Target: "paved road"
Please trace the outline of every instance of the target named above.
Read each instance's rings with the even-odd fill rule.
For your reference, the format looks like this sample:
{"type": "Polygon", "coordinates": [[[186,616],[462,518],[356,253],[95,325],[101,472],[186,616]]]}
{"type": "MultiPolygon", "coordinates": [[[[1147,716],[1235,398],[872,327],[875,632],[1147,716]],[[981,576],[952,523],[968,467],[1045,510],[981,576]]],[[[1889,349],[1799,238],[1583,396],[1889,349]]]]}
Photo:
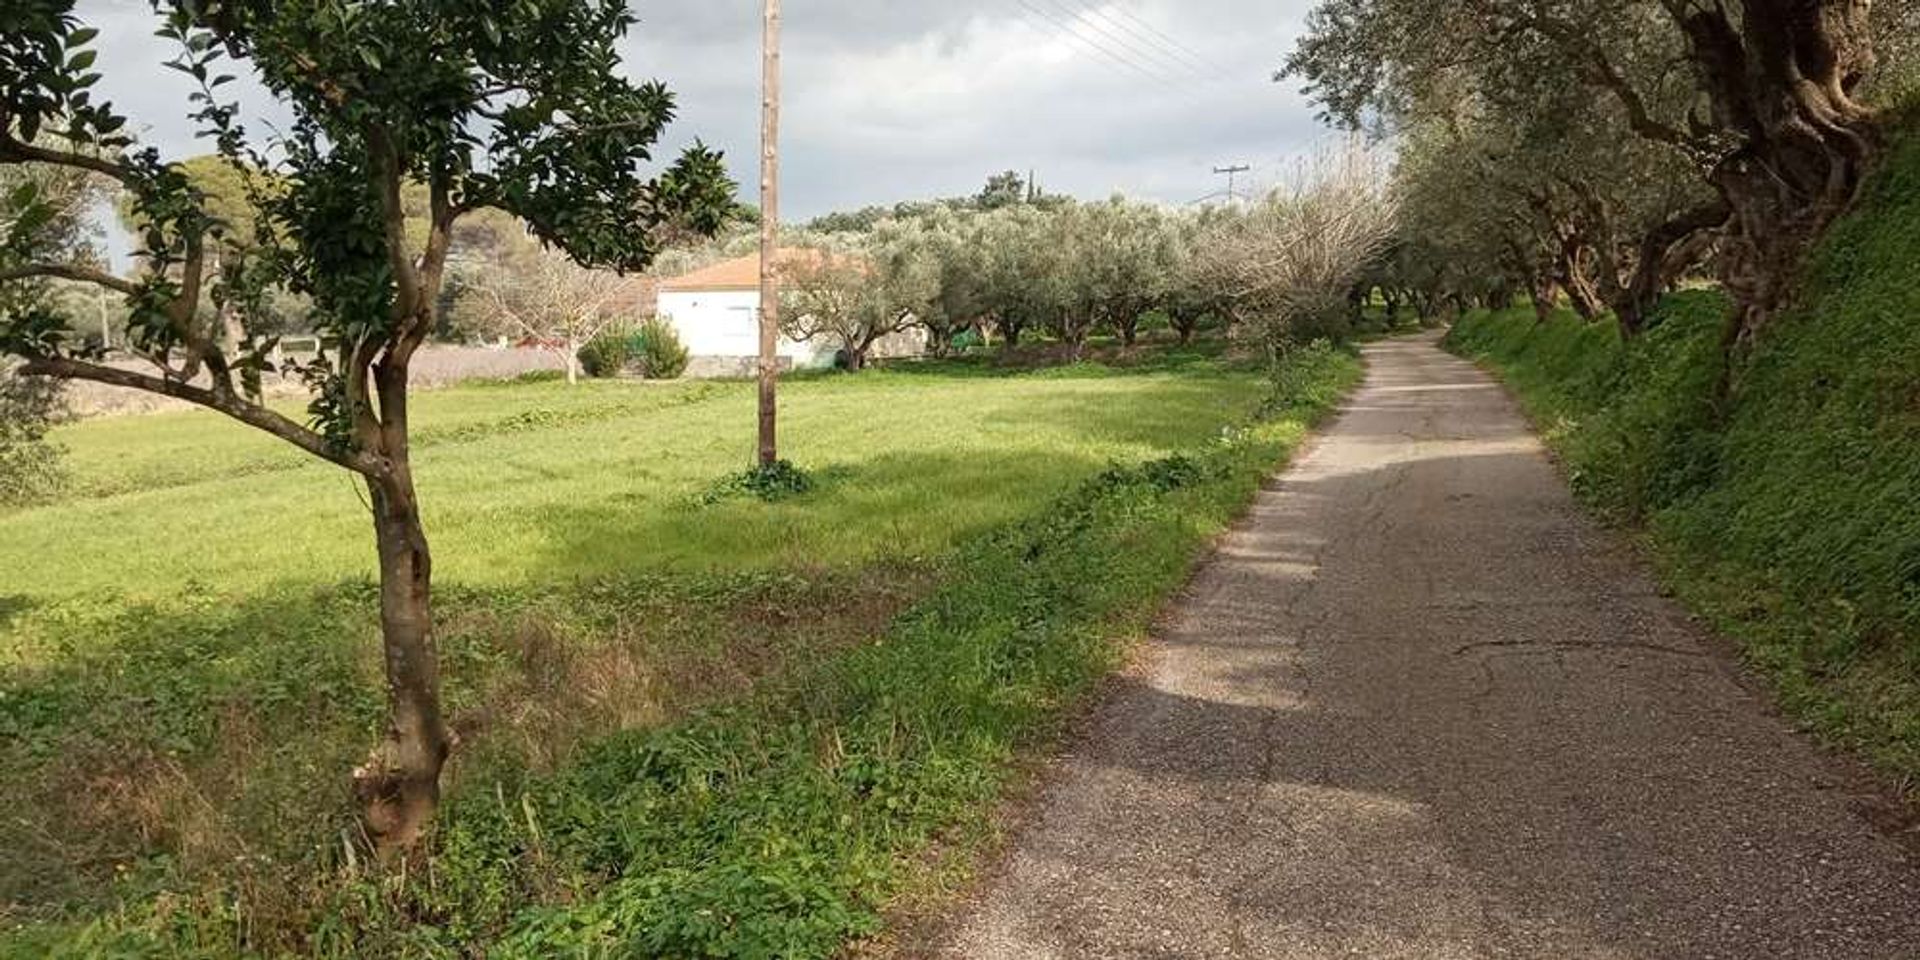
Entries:
{"type": "Polygon", "coordinates": [[[1864,820],[1849,778],[1782,725],[1656,586],[1613,536],[1585,520],[1502,388],[1423,338],[1373,345],[1367,382],[1317,444],[1265,492],[1177,608],[1149,665],[1112,695],[1053,773],[997,873],[942,934],[941,955],[971,960],[1128,957],[1920,958],[1920,864],[1864,820]]]}

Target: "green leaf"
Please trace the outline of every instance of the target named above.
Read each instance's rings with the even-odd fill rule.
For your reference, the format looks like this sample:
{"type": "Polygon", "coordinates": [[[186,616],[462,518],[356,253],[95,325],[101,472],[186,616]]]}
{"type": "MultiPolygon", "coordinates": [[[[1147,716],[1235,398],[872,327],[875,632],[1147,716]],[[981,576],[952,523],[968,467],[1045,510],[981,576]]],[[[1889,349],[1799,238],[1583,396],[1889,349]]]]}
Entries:
{"type": "Polygon", "coordinates": [[[91,67],[97,58],[97,51],[91,50],[81,50],[73,55],[67,62],[67,70],[74,72],[83,71],[91,67]]]}

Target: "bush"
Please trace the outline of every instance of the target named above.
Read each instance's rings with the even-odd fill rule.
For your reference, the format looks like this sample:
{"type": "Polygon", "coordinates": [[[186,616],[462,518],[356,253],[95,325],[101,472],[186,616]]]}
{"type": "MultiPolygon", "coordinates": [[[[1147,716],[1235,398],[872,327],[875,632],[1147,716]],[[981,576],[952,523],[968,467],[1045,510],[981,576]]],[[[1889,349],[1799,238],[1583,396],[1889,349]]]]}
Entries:
{"type": "Polygon", "coordinates": [[[595,378],[611,378],[619,375],[634,358],[634,333],[625,329],[610,329],[595,336],[579,349],[577,356],[583,370],[587,376],[595,378]]]}
{"type": "Polygon", "coordinates": [[[55,493],[64,483],[65,473],[61,466],[59,448],[47,442],[46,435],[61,410],[60,385],[57,381],[17,376],[9,369],[0,366],[0,507],[20,505],[45,499],[55,493]]]}
{"type": "Polygon", "coordinates": [[[686,370],[690,355],[671,324],[660,317],[650,317],[631,336],[633,356],[638,360],[646,377],[654,379],[675,379],[686,370]]]}

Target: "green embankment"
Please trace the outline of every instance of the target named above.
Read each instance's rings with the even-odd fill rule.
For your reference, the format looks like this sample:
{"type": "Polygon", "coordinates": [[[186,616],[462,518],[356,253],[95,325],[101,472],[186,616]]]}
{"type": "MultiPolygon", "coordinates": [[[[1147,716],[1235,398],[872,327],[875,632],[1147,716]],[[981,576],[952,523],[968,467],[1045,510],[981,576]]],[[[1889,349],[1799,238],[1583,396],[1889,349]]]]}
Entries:
{"type": "Polygon", "coordinates": [[[1807,269],[1798,308],[1776,319],[1751,352],[1735,359],[1726,400],[1717,400],[1724,297],[1704,290],[1672,296],[1642,341],[1624,345],[1610,324],[1584,324],[1567,315],[1536,326],[1530,308],[1469,316],[1455,327],[1449,345],[1498,369],[1541,425],[1581,497],[1605,513],[1647,529],[1668,582],[1684,600],[1741,642],[1750,660],[1773,680],[1789,713],[1830,739],[1864,754],[1910,789],[1920,782],[1920,272],[1920,137],[1903,140],[1853,211],[1829,235],[1807,269]]]}
{"type": "MultiPolygon", "coordinates": [[[[875,928],[894,898],[935,883],[981,836],[1014,762],[1138,637],[1202,549],[1360,372],[1350,354],[1307,349],[1289,361],[1284,403],[1268,404],[1258,372],[1205,357],[1127,370],[1089,365],[1015,375],[958,367],[825,380],[790,391],[789,437],[825,482],[789,501],[693,504],[751,430],[746,391],[729,388],[678,405],[516,387],[499,397],[449,393],[424,460],[438,471],[443,580],[438,608],[448,699],[465,737],[427,858],[396,874],[357,856],[344,776],[380,723],[369,585],[334,580],[364,558],[271,537],[277,515],[340,481],[227,434],[156,420],[205,455],[178,459],[116,434],[120,459],[69,437],[101,482],[68,502],[1,519],[44,540],[0,545],[49,557],[0,616],[0,730],[9,768],[6,885],[19,900],[0,914],[0,956],[825,957],[875,928]],[[136,532],[91,525],[159,482],[206,504],[212,516],[156,517],[148,537],[185,525],[216,542],[242,528],[259,548],[225,591],[199,586],[167,594],[163,563],[97,564],[136,532]],[[528,578],[529,549],[588,512],[599,521],[553,576],[528,578]],[[216,465],[243,462],[282,482],[238,487],[216,465]],[[638,565],[666,536],[685,534],[671,562],[638,565]],[[122,594],[96,586],[117,575],[138,586],[122,594]]],[[[349,508],[310,522],[360,535],[349,508]]]]}

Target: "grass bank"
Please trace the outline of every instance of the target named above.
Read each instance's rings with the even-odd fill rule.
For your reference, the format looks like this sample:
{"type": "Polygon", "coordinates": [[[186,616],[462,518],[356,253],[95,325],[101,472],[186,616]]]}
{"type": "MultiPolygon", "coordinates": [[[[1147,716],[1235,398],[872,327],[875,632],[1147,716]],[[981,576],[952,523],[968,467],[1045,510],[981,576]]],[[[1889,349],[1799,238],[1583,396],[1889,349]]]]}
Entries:
{"type": "Polygon", "coordinates": [[[1742,643],[1751,662],[1773,681],[1787,710],[1809,728],[1864,755],[1912,791],[1920,784],[1920,322],[1920,293],[1912,269],[1920,260],[1920,139],[1908,138],[1866,190],[1859,207],[1834,229],[1807,269],[1799,307],[1776,320],[1750,354],[1735,358],[1728,397],[1717,398],[1723,360],[1718,345],[1726,301],[1713,291],[1668,297],[1653,328],[1636,343],[1623,343],[1611,324],[1586,324],[1566,315],[1536,325],[1529,309],[1469,315],[1451,333],[1449,346],[1498,369],[1539,423],[1582,498],[1605,513],[1648,530],[1667,581],[1684,600],[1742,643]]]}
{"type": "MultiPolygon", "coordinates": [[[[1270,404],[1260,373],[1201,353],[1015,374],[963,365],[800,382],[788,392],[788,448],[826,481],[789,501],[695,504],[748,446],[751,396],[737,384],[575,394],[553,385],[457,389],[431,395],[421,473],[444,486],[424,495],[441,552],[440,620],[448,699],[464,737],[430,855],[404,872],[383,871],[359,855],[343,775],[374,737],[380,708],[364,556],[281,532],[289,503],[340,512],[304,521],[363,539],[351,494],[328,475],[199,424],[172,439],[207,453],[175,458],[116,437],[123,458],[97,457],[106,479],[65,502],[0,518],[0,552],[40,564],[1,610],[0,717],[9,809],[5,956],[140,956],[824,956],[875,926],[881,907],[919,874],[916,855],[938,837],[962,847],[1008,776],[1013,756],[1117,660],[1204,548],[1358,371],[1346,354],[1306,351],[1294,363],[1287,402],[1270,404]],[[161,558],[115,567],[112,557],[138,536],[102,527],[162,483],[215,516],[161,510],[144,523],[149,536],[172,535],[174,522],[212,540],[211,573],[196,587],[161,558]],[[280,482],[229,487],[235,462],[280,482]]],[[[82,460],[87,434],[67,436],[82,460]]]]}

